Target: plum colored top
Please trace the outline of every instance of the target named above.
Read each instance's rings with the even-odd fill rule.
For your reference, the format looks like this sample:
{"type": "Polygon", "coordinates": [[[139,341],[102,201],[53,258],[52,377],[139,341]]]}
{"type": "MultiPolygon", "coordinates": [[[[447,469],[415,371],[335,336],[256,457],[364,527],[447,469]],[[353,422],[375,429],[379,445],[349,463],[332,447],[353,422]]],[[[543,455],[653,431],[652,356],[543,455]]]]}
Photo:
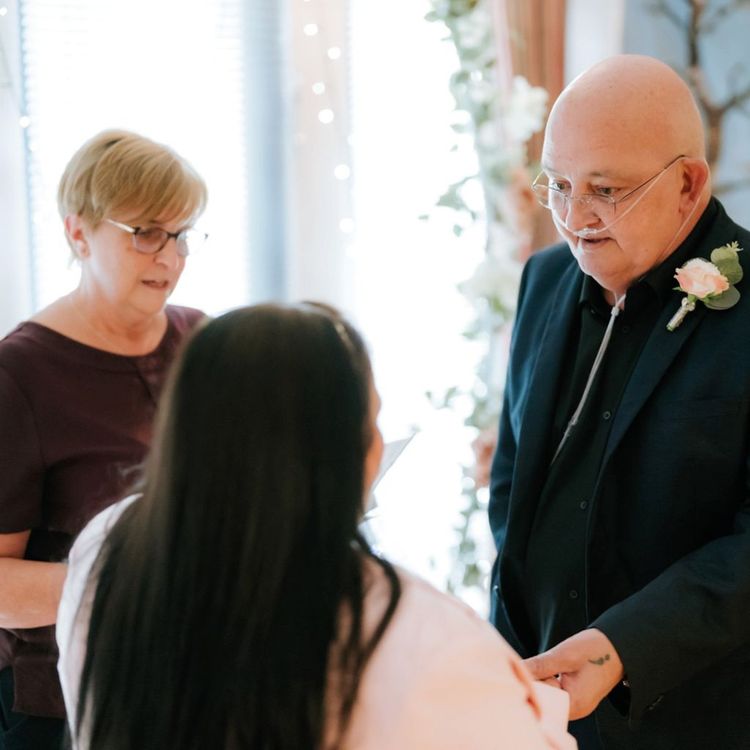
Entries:
{"type": "MultiPolygon", "coordinates": [[[[168,329],[156,349],[143,356],[123,356],[87,346],[39,324],[25,321],[0,342],[0,534],[31,530],[25,558],[40,561],[64,561],[75,537],[94,515],[123,496],[136,479],[135,472],[147,453],[158,396],[180,342],[204,314],[192,308],[167,306],[168,329]]],[[[15,711],[37,716],[64,717],[64,707],[56,672],[57,653],[53,626],[43,628],[0,630],[0,670],[11,665],[15,676],[15,711]]]]}

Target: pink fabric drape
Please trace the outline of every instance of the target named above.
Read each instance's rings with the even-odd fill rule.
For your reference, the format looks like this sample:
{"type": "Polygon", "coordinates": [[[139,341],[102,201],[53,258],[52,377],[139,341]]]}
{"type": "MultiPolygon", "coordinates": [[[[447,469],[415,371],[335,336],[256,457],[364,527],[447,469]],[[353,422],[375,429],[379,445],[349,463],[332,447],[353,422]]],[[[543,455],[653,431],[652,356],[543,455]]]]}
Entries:
{"type": "MultiPolygon", "coordinates": [[[[499,79],[507,86],[515,75],[520,75],[527,79],[531,85],[543,87],[548,92],[550,106],[564,87],[564,53],[566,0],[494,0],[493,11],[495,27],[499,79]]],[[[546,210],[537,207],[533,209],[531,236],[527,244],[533,250],[559,240],[557,233],[546,210]]],[[[528,145],[529,162],[533,165],[540,160],[543,136],[541,132],[531,138],[528,145]]],[[[529,193],[519,195],[519,205],[528,205],[528,201],[534,197],[529,193]]]]}

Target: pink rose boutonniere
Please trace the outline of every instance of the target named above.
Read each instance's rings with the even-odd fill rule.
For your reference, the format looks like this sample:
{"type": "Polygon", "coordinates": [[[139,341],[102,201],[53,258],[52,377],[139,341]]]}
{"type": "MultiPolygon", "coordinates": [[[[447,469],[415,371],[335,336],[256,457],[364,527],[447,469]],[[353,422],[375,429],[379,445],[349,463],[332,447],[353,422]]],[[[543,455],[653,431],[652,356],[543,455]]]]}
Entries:
{"type": "Polygon", "coordinates": [[[744,276],[738,258],[739,247],[736,241],[715,249],[711,252],[710,261],[703,258],[693,258],[676,270],[675,276],[679,285],[676,289],[688,295],[681,300],[681,306],[667,324],[667,329],[672,332],[681,324],[687,314],[695,309],[696,302],[700,301],[710,309],[719,310],[729,309],[739,302],[740,295],[735,286],[744,276]]]}

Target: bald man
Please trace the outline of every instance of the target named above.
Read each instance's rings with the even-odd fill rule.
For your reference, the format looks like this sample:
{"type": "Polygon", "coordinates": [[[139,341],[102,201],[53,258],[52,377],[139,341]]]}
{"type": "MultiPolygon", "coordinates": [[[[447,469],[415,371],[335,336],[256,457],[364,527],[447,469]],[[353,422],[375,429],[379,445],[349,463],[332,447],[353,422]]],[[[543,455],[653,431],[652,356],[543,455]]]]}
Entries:
{"type": "Polygon", "coordinates": [[[676,289],[675,270],[696,257],[708,260],[714,249],[737,241],[741,266],[747,270],[750,234],[734,223],[711,193],[701,118],[688,88],[669,67],[647,56],[619,56],[603,61],[573,81],[555,103],[546,128],[541,172],[533,187],[566,242],[534,255],[525,267],[512,343],[498,447],[493,461],[489,515],[498,554],[493,573],[491,618],[500,632],[525,658],[534,675],[570,693],[572,728],[582,750],[737,750],[750,748],[750,362],[750,286],[738,281],[739,302],[727,309],[710,309],[700,302],[675,326],[673,319],[686,295],[676,289]]]}

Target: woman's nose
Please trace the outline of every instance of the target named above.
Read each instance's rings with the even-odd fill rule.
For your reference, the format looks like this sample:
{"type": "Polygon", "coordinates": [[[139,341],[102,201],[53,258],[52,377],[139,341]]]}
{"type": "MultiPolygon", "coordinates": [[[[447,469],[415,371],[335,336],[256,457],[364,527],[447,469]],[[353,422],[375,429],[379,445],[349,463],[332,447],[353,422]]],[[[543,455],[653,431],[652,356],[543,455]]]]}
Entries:
{"type": "Polygon", "coordinates": [[[171,268],[178,268],[183,261],[183,256],[180,255],[177,249],[177,241],[175,237],[169,237],[164,246],[154,256],[156,262],[171,268]]]}

